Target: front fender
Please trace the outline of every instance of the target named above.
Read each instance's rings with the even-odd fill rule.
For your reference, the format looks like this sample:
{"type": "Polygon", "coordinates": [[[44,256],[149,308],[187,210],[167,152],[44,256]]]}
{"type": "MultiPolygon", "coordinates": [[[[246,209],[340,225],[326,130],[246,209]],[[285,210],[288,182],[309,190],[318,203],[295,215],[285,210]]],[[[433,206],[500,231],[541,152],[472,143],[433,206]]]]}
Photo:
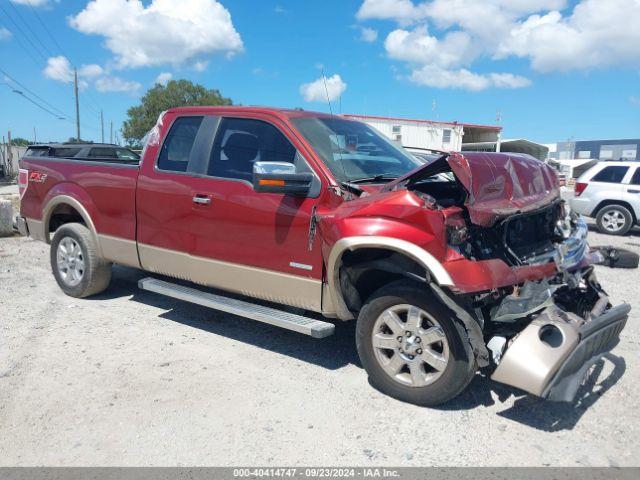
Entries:
{"type": "Polygon", "coordinates": [[[347,307],[340,287],[339,274],[343,254],[347,251],[352,251],[362,248],[377,248],[402,253],[424,267],[434,281],[443,286],[453,286],[453,281],[440,262],[428,252],[415,244],[402,239],[380,236],[353,236],[342,238],[334,244],[327,259],[327,288],[330,302],[323,303],[323,314],[330,316],[335,316],[344,320],[352,319],[353,315],[347,307]]]}

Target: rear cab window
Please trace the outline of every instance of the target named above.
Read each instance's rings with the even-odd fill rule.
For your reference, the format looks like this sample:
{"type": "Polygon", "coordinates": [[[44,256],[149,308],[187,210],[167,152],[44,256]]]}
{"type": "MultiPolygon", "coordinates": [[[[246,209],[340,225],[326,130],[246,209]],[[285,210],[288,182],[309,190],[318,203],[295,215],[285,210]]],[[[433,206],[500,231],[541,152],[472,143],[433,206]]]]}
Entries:
{"type": "Polygon", "coordinates": [[[62,148],[58,148],[52,149],[50,155],[56,157],[62,158],[73,157],[77,155],[81,150],[81,148],[64,147],[62,148]]]}
{"type": "Polygon", "coordinates": [[[116,157],[115,153],[115,149],[106,147],[107,148],[96,147],[90,149],[89,154],[88,153],[89,158],[98,158],[115,159],[116,157]]]}
{"type": "Polygon", "coordinates": [[[157,162],[157,169],[165,171],[186,173],[198,131],[203,120],[203,116],[186,116],[176,118],[171,127],[163,143],[157,162]]]}
{"type": "Polygon", "coordinates": [[[597,182],[614,183],[621,183],[625,176],[628,171],[629,167],[627,166],[607,166],[592,177],[591,181],[597,182]]]}
{"type": "Polygon", "coordinates": [[[637,167],[631,179],[630,184],[635,185],[640,185],[640,167],[637,167]]]}

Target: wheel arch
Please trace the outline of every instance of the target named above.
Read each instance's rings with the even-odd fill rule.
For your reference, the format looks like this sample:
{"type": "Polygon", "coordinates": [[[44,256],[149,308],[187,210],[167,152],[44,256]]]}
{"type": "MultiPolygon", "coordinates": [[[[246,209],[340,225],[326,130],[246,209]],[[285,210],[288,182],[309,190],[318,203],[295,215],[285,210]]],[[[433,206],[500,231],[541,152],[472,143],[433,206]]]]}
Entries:
{"type": "Polygon", "coordinates": [[[46,243],[51,243],[51,226],[58,227],[66,223],[71,223],[79,218],[90,231],[98,248],[98,252],[101,254],[101,249],[99,240],[95,226],[90,214],[80,201],[68,195],[57,195],[47,202],[43,210],[42,220],[44,236],[46,243]],[[70,216],[70,220],[57,224],[52,223],[56,216],[61,214],[70,216]]]}
{"type": "Polygon", "coordinates": [[[391,237],[373,236],[358,236],[354,237],[347,237],[340,240],[331,248],[327,263],[327,285],[331,304],[325,313],[334,315],[343,320],[347,320],[355,318],[350,308],[341,284],[340,274],[346,254],[364,250],[386,252],[399,255],[421,268],[428,275],[429,279],[442,286],[452,286],[453,282],[450,276],[439,261],[428,252],[416,245],[407,241],[391,237]]]}

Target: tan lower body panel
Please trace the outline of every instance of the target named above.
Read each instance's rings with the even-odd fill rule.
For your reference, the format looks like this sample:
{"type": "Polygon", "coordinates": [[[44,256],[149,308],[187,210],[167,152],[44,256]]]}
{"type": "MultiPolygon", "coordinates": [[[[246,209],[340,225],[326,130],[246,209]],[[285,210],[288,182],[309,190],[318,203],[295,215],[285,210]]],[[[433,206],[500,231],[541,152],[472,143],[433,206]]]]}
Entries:
{"type": "Polygon", "coordinates": [[[103,258],[111,262],[136,268],[140,268],[136,242],[131,240],[100,234],[98,236],[103,258]]]}
{"type": "Polygon", "coordinates": [[[144,270],[230,291],[255,298],[305,309],[317,312],[321,312],[322,281],[270,270],[241,265],[200,257],[195,257],[188,254],[143,244],[138,244],[141,265],[144,270]]]}

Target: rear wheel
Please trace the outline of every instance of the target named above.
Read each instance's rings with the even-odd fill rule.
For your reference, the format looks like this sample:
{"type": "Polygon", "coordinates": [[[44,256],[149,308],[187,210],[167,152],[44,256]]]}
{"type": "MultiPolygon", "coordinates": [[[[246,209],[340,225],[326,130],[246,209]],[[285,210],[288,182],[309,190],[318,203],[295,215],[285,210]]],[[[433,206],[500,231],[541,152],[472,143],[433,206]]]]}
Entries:
{"type": "Polygon", "coordinates": [[[476,364],[465,330],[454,317],[452,312],[425,289],[408,282],[397,282],[379,290],[372,295],[363,307],[358,318],[356,339],[359,356],[373,386],[396,399],[424,406],[431,406],[443,403],[458,395],[470,382],[476,370],[476,364]]]}
{"type": "Polygon", "coordinates": [[[613,235],[625,235],[630,230],[633,225],[633,217],[630,211],[625,207],[621,205],[608,205],[602,208],[601,208],[596,217],[596,223],[600,232],[613,235]]]}
{"type": "Polygon", "coordinates": [[[82,298],[97,294],[103,291],[108,287],[111,277],[111,263],[106,262],[99,257],[97,246],[93,237],[87,227],[78,223],[71,223],[61,226],[55,233],[52,241],[50,257],[53,274],[59,286],[67,295],[78,298],[82,298]]]}

